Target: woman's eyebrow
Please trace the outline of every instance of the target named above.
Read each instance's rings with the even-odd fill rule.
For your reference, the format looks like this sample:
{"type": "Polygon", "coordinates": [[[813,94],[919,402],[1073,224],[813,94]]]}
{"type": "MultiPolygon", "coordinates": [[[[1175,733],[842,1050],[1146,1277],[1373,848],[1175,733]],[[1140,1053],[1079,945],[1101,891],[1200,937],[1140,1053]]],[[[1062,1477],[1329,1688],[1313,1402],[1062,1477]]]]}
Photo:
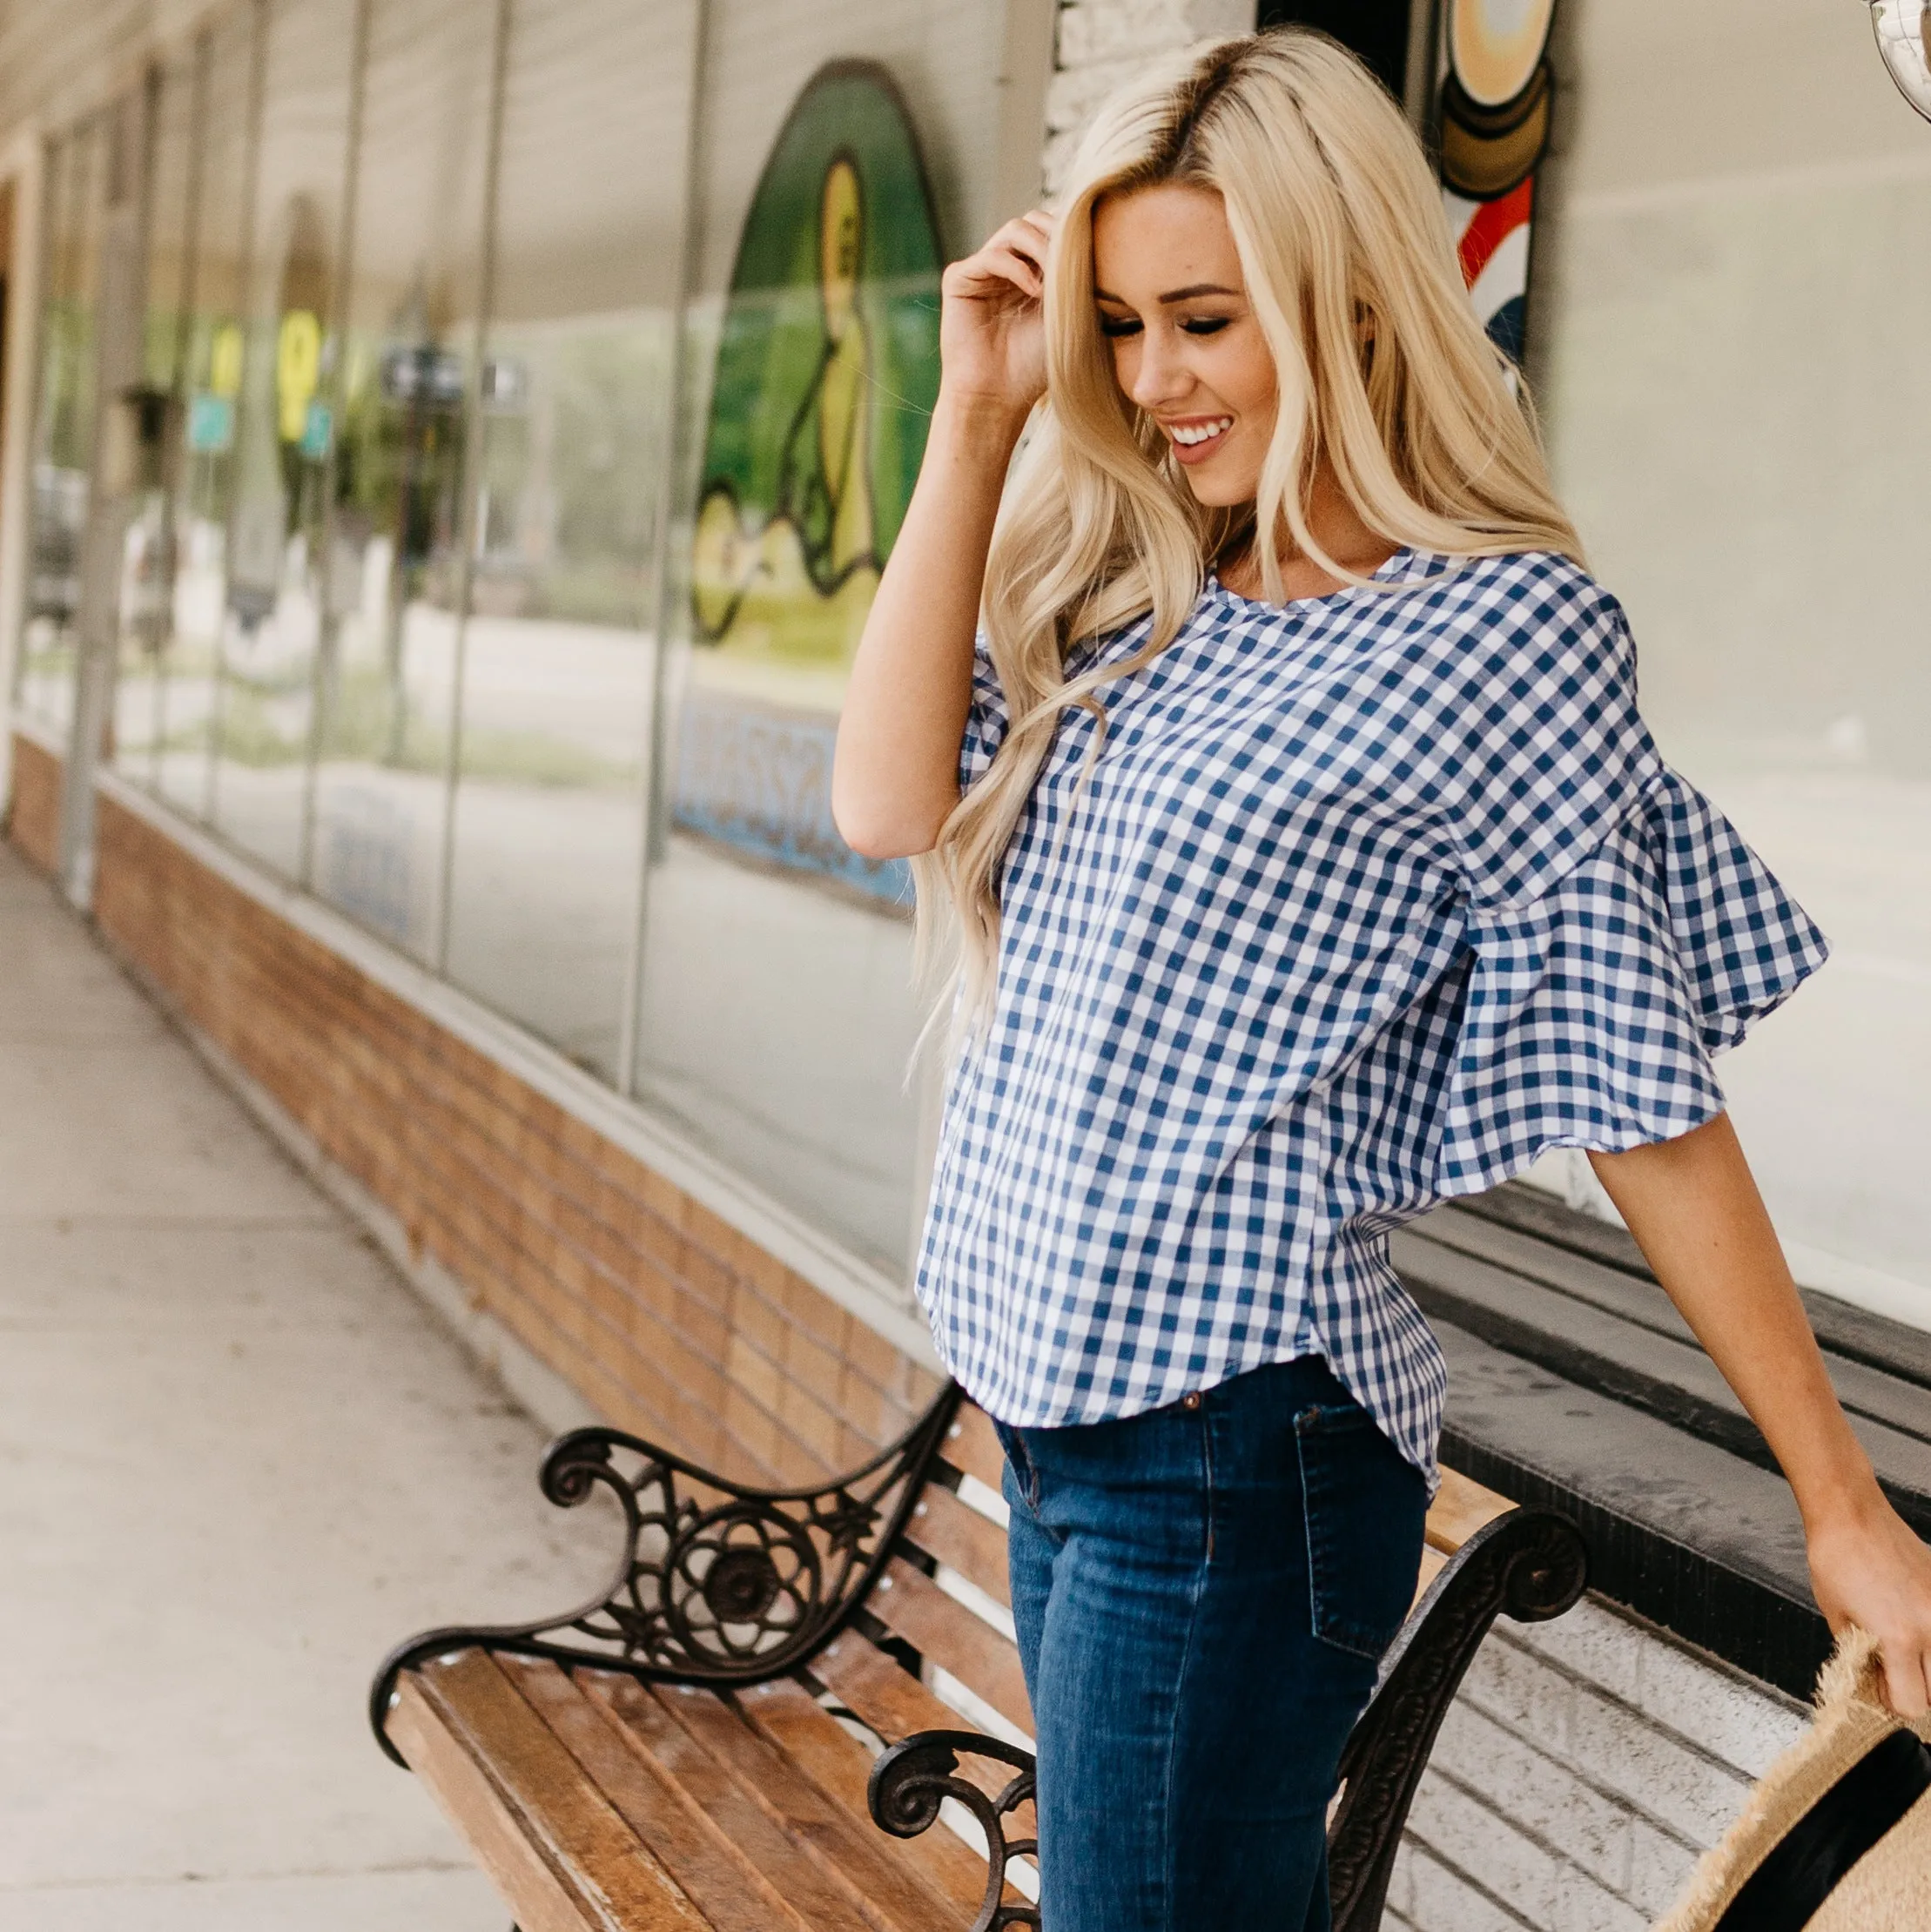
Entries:
{"type": "MultiPolygon", "coordinates": [[[[1161,305],[1170,305],[1204,296],[1226,296],[1238,299],[1244,293],[1241,290],[1220,285],[1204,283],[1193,285],[1162,294],[1156,299],[1161,305]]],[[[1114,304],[1123,307],[1131,306],[1125,299],[1097,286],[1093,292],[1095,301],[1114,304]]]]}

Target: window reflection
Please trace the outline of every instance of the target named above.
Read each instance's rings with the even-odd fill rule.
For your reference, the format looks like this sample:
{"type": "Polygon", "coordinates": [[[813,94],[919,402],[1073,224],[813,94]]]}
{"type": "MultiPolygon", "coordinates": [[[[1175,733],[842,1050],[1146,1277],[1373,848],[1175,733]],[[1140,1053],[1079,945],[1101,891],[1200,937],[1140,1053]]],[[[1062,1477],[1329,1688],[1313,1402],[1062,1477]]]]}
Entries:
{"type": "Polygon", "coordinates": [[[355,10],[314,6],[310,0],[279,0],[266,14],[261,118],[253,194],[244,377],[237,412],[233,502],[212,811],[219,829],[290,878],[300,871],[316,655],[323,619],[327,467],[333,447],[336,256],[340,238],[355,10]]]}
{"type": "Polygon", "coordinates": [[[192,53],[159,73],[150,101],[153,116],[141,379],[145,460],[124,537],[120,604],[121,650],[116,695],[115,757],[123,773],[149,785],[157,784],[168,734],[165,651],[169,639],[177,549],[174,482],[179,473],[185,396],[183,380],[191,320],[193,214],[198,145],[198,54],[192,53]]]}
{"type": "Polygon", "coordinates": [[[616,1079],[627,969],[636,927],[643,817],[642,789],[659,595],[656,566],[666,476],[672,329],[680,246],[692,5],[637,6],[633,0],[518,0],[511,13],[501,145],[492,313],[484,364],[471,609],[466,629],[448,958],[450,974],[606,1078],[616,1079]]]}
{"type": "Polygon", "coordinates": [[[50,151],[47,177],[48,292],[42,333],[40,394],[32,475],[32,526],[18,695],[23,710],[44,725],[64,732],[72,717],[83,542],[87,522],[95,434],[95,310],[107,161],[105,126],[98,120],[84,124],[50,151]]]}
{"type": "Polygon", "coordinates": [[[192,259],[184,372],[185,399],[172,518],[173,583],[161,670],[165,678],[155,778],[160,792],[197,816],[206,816],[212,802],[212,750],[228,627],[230,532],[235,502],[238,416],[246,364],[244,285],[247,234],[254,9],[231,15],[215,29],[207,44],[198,103],[202,145],[192,205],[192,259]]]}
{"type": "MultiPolygon", "coordinates": [[[[740,1173],[855,1249],[896,1268],[915,1219],[918,1106],[902,1081],[915,1029],[905,870],[851,853],[829,816],[830,757],[850,659],[915,478],[936,384],[937,281],[947,240],[979,235],[1026,199],[1038,128],[1002,128],[1001,12],[970,0],[874,0],[809,10],[760,0],[239,0],[147,82],[145,310],[135,413],[145,434],[123,528],[114,753],[122,771],[680,1123],[740,1173]]],[[[71,718],[79,566],[97,442],[95,296],[110,155],[98,120],[49,145],[47,279],[22,710],[58,729],[71,718]]]]}
{"type": "Polygon", "coordinates": [[[326,572],[329,617],[320,637],[319,741],[311,869],[316,890],[353,917],[425,958],[435,956],[463,574],[461,483],[481,288],[482,201],[488,151],[495,9],[454,0],[376,0],[370,21],[333,485],[333,535],[326,572]]]}
{"type": "Polygon", "coordinates": [[[844,847],[829,816],[830,757],[851,652],[916,475],[935,385],[938,274],[951,240],[992,226],[999,154],[998,11],[914,0],[795,9],[768,0],[719,0],[710,9],[698,103],[699,266],[684,347],[691,388],[682,442],[694,471],[670,554],[680,572],[659,810],[665,830],[649,876],[636,1078],[639,1093],[687,1123],[737,1168],[890,1269],[904,1263],[918,1161],[918,1104],[903,1082],[916,1027],[904,867],[867,863],[844,847]]]}

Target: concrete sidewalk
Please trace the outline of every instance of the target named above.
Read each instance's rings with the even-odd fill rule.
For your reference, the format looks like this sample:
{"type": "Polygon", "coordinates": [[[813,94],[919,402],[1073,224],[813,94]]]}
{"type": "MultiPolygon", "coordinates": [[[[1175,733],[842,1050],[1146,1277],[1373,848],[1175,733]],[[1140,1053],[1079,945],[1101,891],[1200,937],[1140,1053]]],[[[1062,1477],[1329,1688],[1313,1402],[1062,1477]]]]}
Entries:
{"type": "Polygon", "coordinates": [[[540,1433],[464,1356],[367,1240],[300,1175],[130,984],[66,907],[0,845],[0,1932],[502,1932],[508,1916],[414,1781],[379,1755],[362,1716],[372,1668],[397,1637],[441,1620],[536,1614],[569,1603],[609,1559],[608,1523],[559,1516],[534,1488],[540,1433]]]}

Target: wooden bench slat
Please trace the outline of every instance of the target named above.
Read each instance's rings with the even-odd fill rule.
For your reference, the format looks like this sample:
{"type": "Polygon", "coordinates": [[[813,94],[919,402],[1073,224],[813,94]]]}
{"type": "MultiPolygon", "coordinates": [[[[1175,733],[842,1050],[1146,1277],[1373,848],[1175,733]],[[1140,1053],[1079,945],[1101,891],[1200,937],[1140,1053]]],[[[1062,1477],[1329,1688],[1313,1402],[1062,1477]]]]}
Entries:
{"type": "Polygon", "coordinates": [[[585,1693],[632,1749],[655,1761],[756,1868],[769,1876],[811,1926],[831,1932],[854,1932],[871,1927],[852,1888],[825,1871],[822,1861],[797,1844],[716,1757],[670,1716],[657,1692],[617,1673],[581,1673],[585,1693]]]}
{"type": "Polygon", "coordinates": [[[851,1888],[866,1916],[880,1932],[933,1932],[933,1928],[964,1928],[970,1921],[941,1893],[925,1882],[885,1849],[875,1828],[859,1827],[797,1767],[757,1733],[733,1704],[710,1693],[665,1687],[655,1692],[662,1706],[723,1766],[791,1838],[815,1855],[828,1872],[851,1888]]]}
{"type": "MultiPolygon", "coordinates": [[[[977,1728],[861,1634],[848,1631],[811,1662],[812,1674],[890,1745],[918,1732],[934,1729],[977,1728]]],[[[958,1774],[992,1797],[999,1797],[1013,1774],[1012,1768],[990,1760],[962,1758],[958,1774]]]]}
{"type": "Polygon", "coordinates": [[[486,1653],[473,1650],[423,1666],[405,1679],[389,1732],[409,1761],[442,1799],[515,1910],[525,1932],[713,1932],[486,1653]]]}
{"type": "Polygon", "coordinates": [[[932,1662],[952,1673],[1004,1716],[1030,1733],[1034,1728],[1017,1650],[1013,1643],[904,1559],[893,1558],[869,1602],[872,1614],[932,1662]]]}
{"type": "Polygon", "coordinates": [[[889,1839],[877,1832],[869,1817],[866,1793],[873,1760],[871,1754],[796,1680],[786,1680],[748,1689],[739,1701],[752,1726],[850,1813],[859,1828],[872,1832],[890,1850],[915,1867],[925,1882],[939,1888],[970,1920],[984,1900],[986,1878],[985,1861],[949,1830],[930,1831],[912,1840],[889,1839]]]}
{"type": "MultiPolygon", "coordinates": [[[[818,1878],[815,1869],[755,1807],[743,1801],[722,1775],[698,1792],[685,1788],[671,1767],[636,1747],[634,1733],[613,1717],[607,1701],[587,1694],[584,1680],[593,1678],[635,1687],[633,1680],[603,1672],[572,1676],[548,1660],[505,1656],[497,1660],[503,1672],[717,1932],[866,1932],[865,1920],[818,1878]],[[803,1917],[787,1901],[787,1890],[803,1876],[824,1895],[803,1888],[817,1912],[803,1917]]],[[[694,1745],[689,1755],[710,1762],[694,1745]]]]}
{"type": "Polygon", "coordinates": [[[1427,1516],[1426,1544],[1446,1555],[1454,1555],[1466,1540],[1490,1521],[1510,1511],[1516,1505],[1512,1502],[1457,1472],[1443,1468],[1441,1486],[1427,1516]]]}
{"type": "Polygon", "coordinates": [[[1006,1531],[939,1484],[928,1484],[915,1508],[906,1532],[907,1539],[929,1556],[955,1570],[1008,1609],[1011,1602],[1006,1531]]]}
{"type": "MultiPolygon", "coordinates": [[[[861,1633],[849,1630],[811,1660],[811,1674],[890,1745],[918,1731],[937,1728],[973,1727],[954,1710],[861,1633]]],[[[992,1788],[998,1789],[1005,1780],[997,1779],[992,1788]]]]}
{"type": "Polygon", "coordinates": [[[962,1401],[939,1451],[942,1459],[957,1470],[972,1476],[997,1493],[1001,1491],[1006,1460],[1004,1451],[989,1418],[975,1404],[962,1401]]]}
{"type": "Polygon", "coordinates": [[[614,1922],[583,1895],[566,1871],[554,1867],[523,1828],[523,1821],[461,1739],[448,1728],[413,1674],[401,1680],[387,1727],[388,1735],[454,1824],[496,1889],[509,1902],[527,1932],[607,1932],[614,1922]]]}

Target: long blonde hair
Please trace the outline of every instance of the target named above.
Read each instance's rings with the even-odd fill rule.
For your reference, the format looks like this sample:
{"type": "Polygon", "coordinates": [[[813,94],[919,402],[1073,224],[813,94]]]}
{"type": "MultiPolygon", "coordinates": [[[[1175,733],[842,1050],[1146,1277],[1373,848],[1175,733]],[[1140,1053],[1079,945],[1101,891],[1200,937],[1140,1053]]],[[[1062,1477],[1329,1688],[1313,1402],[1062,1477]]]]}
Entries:
{"type": "Polygon", "coordinates": [[[1048,384],[1006,495],[986,568],[981,614],[1010,720],[994,759],[950,815],[918,871],[920,959],[952,954],[941,1006],[972,1024],[990,1013],[996,975],[1001,864],[1066,708],[1080,706],[1106,724],[1098,687],[1146,664],[1174,641],[1198,601],[1208,562],[1253,535],[1267,600],[1282,601],[1282,542],[1346,582],[1364,581],[1326,555],[1305,521],[1308,483],[1323,458],[1360,519],[1389,542],[1468,558],[1541,549],[1581,557],[1578,535],[1555,499],[1531,413],[1473,313],[1446,226],[1440,191],[1420,144],[1391,98],[1354,57],[1318,31],[1291,28],[1205,44],[1117,94],[1100,111],[1080,146],[1046,266],[1044,316],[1048,384]],[[1194,499],[1156,425],[1120,392],[1093,305],[1093,215],[1100,198],[1166,182],[1201,185],[1221,195],[1254,313],[1274,356],[1281,401],[1255,505],[1244,514],[1204,509],[1194,499]],[[1068,678],[1063,667],[1072,648],[1151,614],[1147,642],[1122,662],[1068,678]]]}

